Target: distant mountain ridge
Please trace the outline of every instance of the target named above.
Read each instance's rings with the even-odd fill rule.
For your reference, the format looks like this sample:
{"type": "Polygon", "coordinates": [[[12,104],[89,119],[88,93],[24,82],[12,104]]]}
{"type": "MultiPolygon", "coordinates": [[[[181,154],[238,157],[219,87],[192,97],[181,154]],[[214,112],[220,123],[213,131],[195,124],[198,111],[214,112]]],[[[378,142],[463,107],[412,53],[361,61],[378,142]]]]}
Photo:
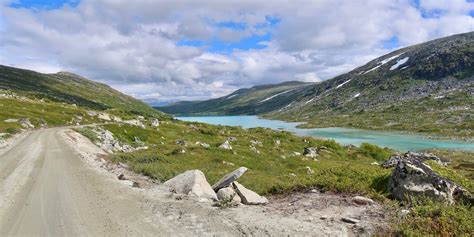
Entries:
{"type": "MultiPolygon", "coordinates": [[[[283,90],[274,91],[266,94],[268,100],[262,105],[255,100],[246,99],[244,95],[238,99],[248,102],[239,106],[246,110],[232,110],[232,114],[259,114],[269,118],[308,122],[305,126],[316,127],[338,126],[396,130],[405,130],[448,134],[454,131],[457,135],[472,137],[474,93],[473,87],[474,77],[474,31],[442,38],[400,49],[373,60],[349,72],[317,84],[307,84],[280,95],[283,90]]],[[[188,110],[185,104],[191,104],[196,102],[179,103],[158,109],[170,112],[209,114],[228,114],[229,109],[224,109],[218,102],[231,96],[235,93],[218,99],[198,102],[201,106],[188,110]]]]}
{"type": "Polygon", "coordinates": [[[295,99],[300,91],[309,85],[314,83],[309,83],[293,81],[272,85],[261,85],[249,88],[240,89],[226,96],[214,99],[203,101],[185,101],[174,103],[170,105],[156,108],[166,113],[177,114],[259,114],[269,112],[275,109],[279,108],[280,104],[289,102],[295,99]]]}

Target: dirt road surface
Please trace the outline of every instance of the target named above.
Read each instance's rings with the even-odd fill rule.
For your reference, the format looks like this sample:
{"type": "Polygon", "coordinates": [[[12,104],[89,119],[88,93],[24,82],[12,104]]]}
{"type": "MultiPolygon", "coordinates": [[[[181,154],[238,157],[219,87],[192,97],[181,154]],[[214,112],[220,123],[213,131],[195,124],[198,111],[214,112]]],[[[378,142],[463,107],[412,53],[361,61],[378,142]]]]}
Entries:
{"type": "Polygon", "coordinates": [[[117,179],[115,174],[102,168],[95,157],[103,152],[79,134],[63,128],[53,128],[31,132],[7,150],[0,151],[0,236],[187,236],[191,235],[214,236],[270,235],[275,236],[300,235],[321,235],[344,236],[368,235],[383,227],[386,220],[383,209],[380,205],[364,206],[355,206],[342,197],[323,194],[304,194],[287,198],[274,198],[271,204],[263,207],[245,206],[227,209],[219,209],[208,203],[186,198],[180,200],[159,186],[149,188],[134,188],[128,183],[117,179]],[[349,217],[361,219],[358,224],[350,224],[340,221],[341,217],[349,217]],[[70,137],[66,137],[66,131],[70,137]]]}

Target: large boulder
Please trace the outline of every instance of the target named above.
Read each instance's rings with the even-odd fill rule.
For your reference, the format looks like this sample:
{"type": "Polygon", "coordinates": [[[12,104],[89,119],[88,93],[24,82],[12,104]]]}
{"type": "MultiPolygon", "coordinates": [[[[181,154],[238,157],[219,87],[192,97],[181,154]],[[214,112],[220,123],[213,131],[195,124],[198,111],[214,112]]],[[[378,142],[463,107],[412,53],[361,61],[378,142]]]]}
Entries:
{"type": "Polygon", "coordinates": [[[176,193],[189,195],[201,198],[213,200],[217,200],[217,196],[216,194],[207,181],[205,176],[202,171],[198,170],[189,170],[165,182],[164,185],[168,187],[170,191],[176,193]]]}
{"type": "Polygon", "coordinates": [[[391,175],[389,182],[389,190],[396,199],[401,200],[405,200],[409,196],[425,196],[435,200],[446,202],[452,204],[458,201],[462,201],[473,202],[467,190],[446,178],[438,174],[420,160],[415,158],[403,158],[397,165],[391,175]]]}
{"type": "Polygon", "coordinates": [[[216,183],[212,186],[213,190],[217,191],[222,188],[227,187],[245,173],[248,169],[245,167],[241,167],[226,175],[222,178],[216,183]]]}
{"type": "Polygon", "coordinates": [[[263,205],[268,203],[268,199],[262,196],[261,196],[254,192],[246,188],[242,185],[235,181],[235,182],[232,183],[234,189],[237,193],[241,199],[242,203],[248,205],[263,205]]]}
{"type": "Polygon", "coordinates": [[[31,122],[29,118],[23,118],[19,120],[21,126],[26,129],[31,128],[35,128],[35,127],[31,122]]]}

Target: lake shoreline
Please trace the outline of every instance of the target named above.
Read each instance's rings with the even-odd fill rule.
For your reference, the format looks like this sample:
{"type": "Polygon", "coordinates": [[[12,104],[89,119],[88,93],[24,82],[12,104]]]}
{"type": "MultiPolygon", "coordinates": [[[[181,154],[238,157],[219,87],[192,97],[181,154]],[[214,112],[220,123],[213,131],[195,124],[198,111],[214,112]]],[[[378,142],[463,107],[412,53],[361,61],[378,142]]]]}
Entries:
{"type": "Polygon", "coordinates": [[[474,144],[467,141],[452,139],[443,139],[439,137],[435,139],[424,134],[403,132],[399,131],[389,131],[349,128],[332,127],[328,128],[302,128],[298,127],[303,122],[288,122],[280,120],[269,119],[253,115],[227,115],[206,116],[203,115],[199,116],[175,116],[176,119],[187,121],[202,122],[216,125],[233,126],[240,126],[245,128],[258,127],[265,127],[278,130],[282,129],[300,136],[310,136],[322,139],[331,139],[344,145],[352,144],[357,146],[363,143],[367,143],[374,144],[379,146],[401,151],[421,151],[434,149],[458,150],[463,151],[474,152],[474,144]]]}

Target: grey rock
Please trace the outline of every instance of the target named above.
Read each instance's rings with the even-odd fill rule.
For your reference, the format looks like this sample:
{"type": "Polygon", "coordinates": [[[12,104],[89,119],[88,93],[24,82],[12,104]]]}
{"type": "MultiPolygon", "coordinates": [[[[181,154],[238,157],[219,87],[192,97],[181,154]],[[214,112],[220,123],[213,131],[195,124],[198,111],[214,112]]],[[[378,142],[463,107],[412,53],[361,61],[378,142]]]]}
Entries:
{"type": "Polygon", "coordinates": [[[232,136],[231,136],[226,139],[229,141],[237,141],[237,138],[232,136]]]}
{"type": "Polygon", "coordinates": [[[207,181],[205,176],[202,171],[198,170],[189,170],[165,182],[164,185],[168,187],[170,191],[179,194],[184,194],[194,196],[199,198],[203,198],[213,200],[217,200],[217,196],[216,194],[207,181]]]}
{"type": "Polygon", "coordinates": [[[351,199],[352,201],[353,202],[359,205],[370,205],[375,203],[372,199],[360,196],[356,196],[351,199]]]}
{"type": "Polygon", "coordinates": [[[442,161],[440,158],[430,153],[422,153],[408,152],[402,155],[397,154],[392,156],[386,161],[382,164],[382,167],[387,168],[391,168],[396,166],[400,161],[408,159],[414,159],[418,160],[422,162],[429,160],[432,160],[443,166],[447,166],[447,163],[442,161]]]}
{"type": "Polygon", "coordinates": [[[343,217],[342,219],[341,217],[341,221],[352,224],[355,224],[359,222],[361,220],[358,220],[353,218],[343,217]]]}
{"type": "Polygon", "coordinates": [[[254,146],[261,146],[262,144],[263,143],[257,140],[254,139],[249,142],[254,146]]]}
{"type": "Polygon", "coordinates": [[[390,178],[388,189],[397,200],[405,200],[409,196],[425,196],[435,200],[442,201],[451,204],[460,201],[474,203],[471,194],[465,189],[448,179],[438,174],[420,160],[413,157],[411,158],[405,158],[401,160],[393,171],[390,178]]]}
{"type": "Polygon", "coordinates": [[[227,139],[224,143],[219,146],[219,148],[225,149],[228,150],[232,150],[232,146],[230,144],[228,140],[227,139]]]}
{"type": "Polygon", "coordinates": [[[199,145],[205,148],[209,148],[211,146],[209,144],[200,142],[199,141],[194,144],[199,145]]]}
{"type": "Polygon", "coordinates": [[[219,189],[218,193],[217,191],[217,196],[218,200],[223,201],[229,201],[234,205],[241,203],[241,199],[239,196],[232,187],[227,187],[225,188],[219,189]]]}
{"type": "Polygon", "coordinates": [[[154,118],[153,120],[152,118],[151,125],[153,127],[158,127],[160,125],[160,121],[158,119],[154,118]]]}
{"type": "Polygon", "coordinates": [[[240,197],[243,204],[250,205],[263,205],[268,203],[268,199],[262,196],[261,196],[254,192],[246,188],[242,185],[235,181],[236,182],[232,182],[234,189],[240,197]]]}
{"type": "Polygon", "coordinates": [[[29,118],[23,118],[19,120],[20,125],[24,128],[26,129],[31,128],[35,128],[35,126],[31,123],[29,118]]]}
{"type": "Polygon", "coordinates": [[[245,173],[248,169],[245,167],[241,167],[237,169],[226,175],[217,182],[212,186],[213,190],[217,191],[222,188],[227,187],[245,173]]]}
{"type": "Polygon", "coordinates": [[[185,146],[187,145],[186,141],[185,141],[181,139],[178,140],[177,139],[175,143],[178,145],[185,146]]]}
{"type": "Polygon", "coordinates": [[[318,150],[320,150],[316,147],[306,147],[308,148],[304,148],[303,156],[304,155],[308,157],[312,157],[312,158],[317,156],[318,154],[318,150]]]}

